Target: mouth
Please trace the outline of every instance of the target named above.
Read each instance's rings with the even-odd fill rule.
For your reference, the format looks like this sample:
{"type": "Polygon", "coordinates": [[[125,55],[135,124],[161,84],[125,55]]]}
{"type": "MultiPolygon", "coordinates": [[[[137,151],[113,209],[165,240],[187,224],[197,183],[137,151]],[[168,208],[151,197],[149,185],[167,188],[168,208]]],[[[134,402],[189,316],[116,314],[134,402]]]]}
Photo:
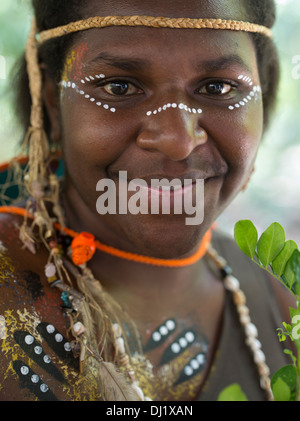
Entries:
{"type": "Polygon", "coordinates": [[[175,197],[184,196],[192,192],[196,185],[201,180],[200,178],[196,180],[191,178],[184,178],[181,180],[180,178],[158,177],[152,177],[150,182],[144,179],[134,179],[130,181],[131,186],[138,189],[143,192],[148,193],[152,195],[170,197],[175,197]]]}
{"type": "Polygon", "coordinates": [[[147,213],[150,209],[155,213],[180,213],[178,209],[182,209],[186,203],[194,204],[202,198],[204,194],[204,181],[209,179],[208,174],[198,173],[186,173],[174,178],[169,175],[161,174],[157,174],[140,178],[129,178],[126,171],[120,171],[118,179],[119,190],[123,192],[118,198],[123,201],[125,196],[123,189],[127,189],[128,194],[125,195],[129,201],[133,197],[138,198],[140,205],[143,209],[143,213],[147,213]]]}

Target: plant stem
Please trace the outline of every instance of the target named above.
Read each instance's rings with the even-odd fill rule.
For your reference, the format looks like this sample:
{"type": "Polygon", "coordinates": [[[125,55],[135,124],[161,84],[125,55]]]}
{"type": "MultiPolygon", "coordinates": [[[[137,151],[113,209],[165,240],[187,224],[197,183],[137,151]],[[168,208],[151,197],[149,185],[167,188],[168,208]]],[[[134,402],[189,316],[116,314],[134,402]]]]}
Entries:
{"type": "Polygon", "coordinates": [[[295,401],[300,401],[300,350],[298,347],[297,349],[297,353],[298,355],[296,369],[297,376],[296,387],[296,392],[295,401]]]}
{"type": "Polygon", "coordinates": [[[274,272],[267,267],[263,266],[258,262],[252,258],[251,260],[258,266],[262,269],[263,269],[269,273],[270,275],[276,279],[287,289],[294,295],[295,295],[291,289],[287,287],[287,285],[283,282],[281,278],[275,274],[274,273],[274,272]]]}

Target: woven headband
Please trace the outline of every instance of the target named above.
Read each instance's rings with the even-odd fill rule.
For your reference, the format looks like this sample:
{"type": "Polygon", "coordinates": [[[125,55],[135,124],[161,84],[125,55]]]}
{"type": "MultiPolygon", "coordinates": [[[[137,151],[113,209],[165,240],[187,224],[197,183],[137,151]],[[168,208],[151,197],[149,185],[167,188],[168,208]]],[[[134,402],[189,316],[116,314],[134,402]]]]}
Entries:
{"type": "Polygon", "coordinates": [[[215,29],[239,31],[258,33],[265,35],[271,38],[272,36],[272,32],[270,28],[260,25],[243,21],[216,19],[210,19],[204,18],[200,19],[180,18],[155,17],[149,16],[106,16],[104,17],[94,17],[70,23],[64,26],[57,27],[49,30],[43,31],[39,34],[39,42],[42,43],[53,38],[59,37],[79,31],[95,28],[101,28],[113,26],[142,26],[156,28],[194,29],[201,29],[205,28],[210,29],[215,29]]]}

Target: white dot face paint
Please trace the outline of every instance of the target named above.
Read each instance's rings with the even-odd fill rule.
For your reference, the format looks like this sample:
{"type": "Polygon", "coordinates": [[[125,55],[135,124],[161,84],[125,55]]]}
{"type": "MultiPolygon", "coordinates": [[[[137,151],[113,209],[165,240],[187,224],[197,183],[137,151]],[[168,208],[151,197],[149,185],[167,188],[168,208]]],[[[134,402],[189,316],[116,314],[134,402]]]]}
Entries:
{"type": "MultiPolygon", "coordinates": [[[[84,97],[86,99],[93,103],[99,107],[104,107],[102,108],[113,113],[117,111],[115,107],[111,107],[107,104],[103,104],[99,101],[97,102],[95,98],[92,97],[88,94],[82,89],[80,89],[76,83],[70,81],[66,81],[64,80],[60,82],[60,85],[65,88],[69,88],[73,89],[77,93],[84,97]]],[[[82,79],[81,78],[80,84],[85,85],[97,79],[99,80],[105,78],[105,75],[103,73],[93,76],[88,76],[82,79]]]]}
{"type": "Polygon", "coordinates": [[[150,110],[146,112],[146,116],[150,117],[150,116],[159,114],[160,113],[169,109],[175,109],[180,108],[178,109],[183,110],[189,113],[196,114],[202,114],[203,110],[199,108],[197,109],[188,107],[186,104],[182,103],[176,104],[178,103],[168,103],[161,106],[154,110],[150,110]]]}
{"type": "Polygon", "coordinates": [[[238,78],[240,80],[244,80],[242,81],[248,82],[249,86],[253,86],[253,82],[251,78],[251,77],[243,75],[239,75],[238,78]]]}
{"type": "Polygon", "coordinates": [[[238,79],[248,83],[249,87],[253,87],[252,88],[248,95],[236,104],[227,106],[229,107],[227,108],[232,111],[239,108],[243,107],[250,103],[253,99],[256,101],[258,97],[259,93],[261,93],[261,88],[259,85],[253,86],[253,82],[251,78],[248,76],[242,75],[238,75],[238,79]]]}

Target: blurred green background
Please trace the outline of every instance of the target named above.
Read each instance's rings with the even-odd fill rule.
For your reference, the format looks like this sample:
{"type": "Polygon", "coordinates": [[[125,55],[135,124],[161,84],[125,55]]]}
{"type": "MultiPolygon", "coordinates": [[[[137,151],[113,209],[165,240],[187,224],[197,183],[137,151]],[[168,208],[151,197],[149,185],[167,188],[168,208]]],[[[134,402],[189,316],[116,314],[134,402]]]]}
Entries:
{"type": "MultiPolygon", "coordinates": [[[[240,194],[219,220],[220,225],[228,232],[232,234],[234,223],[240,219],[251,219],[261,231],[276,220],[283,225],[287,233],[287,237],[294,240],[300,245],[300,70],[300,0],[277,0],[277,23],[274,29],[274,35],[280,55],[282,73],[278,107],[272,124],[262,143],[257,160],[255,172],[246,191],[240,194]]],[[[18,149],[17,145],[20,138],[20,132],[15,118],[11,99],[12,83],[9,76],[14,66],[15,60],[23,51],[30,24],[31,13],[29,0],[0,0],[0,7],[0,163],[12,157],[18,149]]]]}

